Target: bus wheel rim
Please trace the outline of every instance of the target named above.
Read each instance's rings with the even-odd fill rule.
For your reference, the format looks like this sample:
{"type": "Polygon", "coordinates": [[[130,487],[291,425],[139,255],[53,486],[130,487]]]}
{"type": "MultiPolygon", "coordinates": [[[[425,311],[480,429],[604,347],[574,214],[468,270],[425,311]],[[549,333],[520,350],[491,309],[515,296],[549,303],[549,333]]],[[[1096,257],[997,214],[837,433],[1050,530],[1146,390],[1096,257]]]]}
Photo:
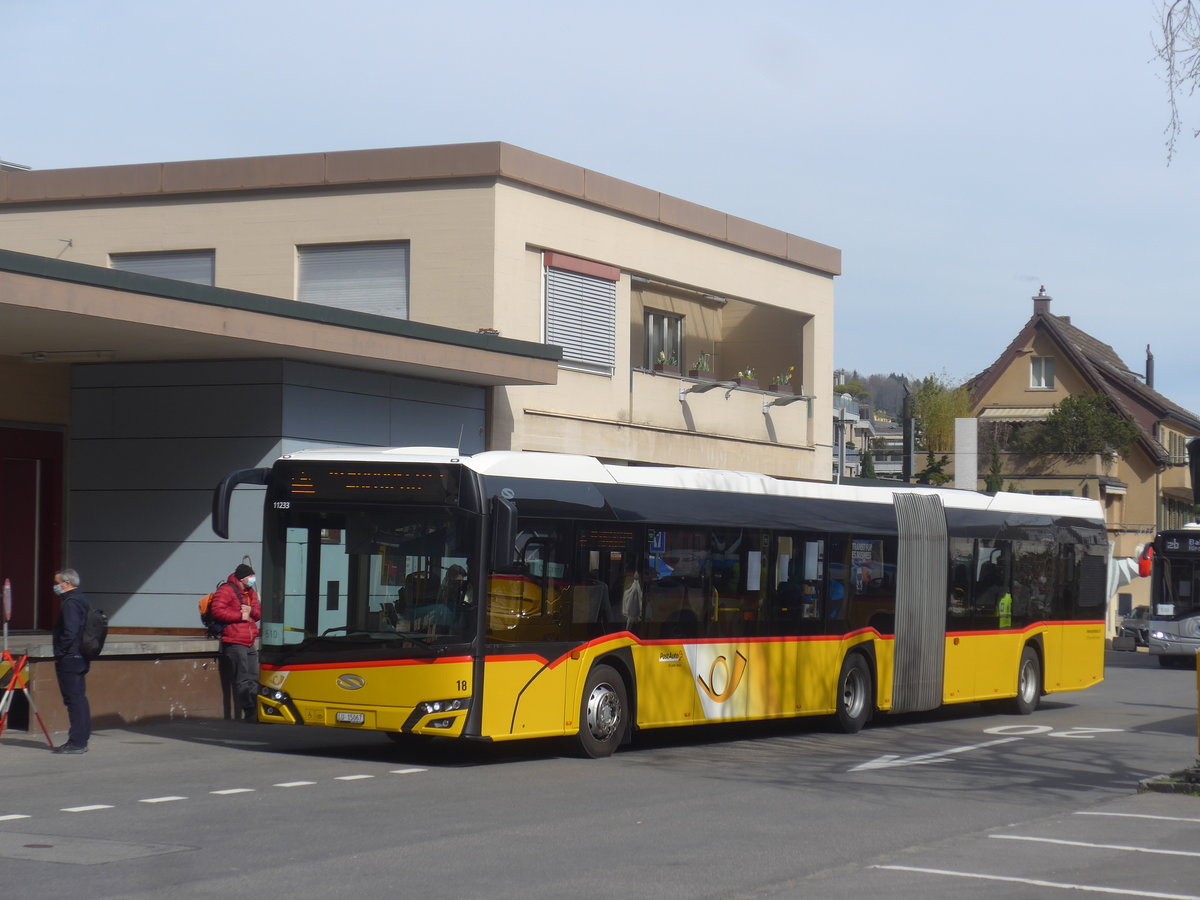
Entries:
{"type": "Polygon", "coordinates": [[[843,684],[843,704],[847,713],[852,717],[856,716],[860,713],[865,700],[865,691],[860,674],[856,671],[850,671],[843,684]]]}
{"type": "Polygon", "coordinates": [[[600,684],[594,688],[588,699],[586,710],[587,726],[590,734],[598,740],[604,740],[612,736],[618,728],[620,716],[620,700],[615,690],[609,684],[600,684]]]}
{"type": "Polygon", "coordinates": [[[1019,695],[1024,701],[1028,702],[1033,699],[1036,689],[1034,667],[1030,662],[1026,661],[1021,668],[1019,691],[1019,695]]]}

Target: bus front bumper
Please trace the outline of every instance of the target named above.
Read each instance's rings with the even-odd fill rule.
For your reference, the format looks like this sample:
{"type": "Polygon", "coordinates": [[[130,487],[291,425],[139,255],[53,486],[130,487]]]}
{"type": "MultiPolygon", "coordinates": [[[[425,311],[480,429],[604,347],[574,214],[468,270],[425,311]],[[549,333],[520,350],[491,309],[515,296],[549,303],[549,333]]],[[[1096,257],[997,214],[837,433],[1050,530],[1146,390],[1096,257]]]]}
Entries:
{"type": "Polygon", "coordinates": [[[1149,651],[1151,655],[1194,657],[1200,649],[1200,640],[1167,633],[1161,631],[1151,630],[1149,636],[1149,651]]]}
{"type": "Polygon", "coordinates": [[[321,725],[359,730],[372,730],[443,736],[460,736],[463,730],[472,698],[421,701],[414,707],[373,707],[336,704],[292,698],[286,691],[262,684],[258,694],[259,722],[299,725],[321,725]]]}

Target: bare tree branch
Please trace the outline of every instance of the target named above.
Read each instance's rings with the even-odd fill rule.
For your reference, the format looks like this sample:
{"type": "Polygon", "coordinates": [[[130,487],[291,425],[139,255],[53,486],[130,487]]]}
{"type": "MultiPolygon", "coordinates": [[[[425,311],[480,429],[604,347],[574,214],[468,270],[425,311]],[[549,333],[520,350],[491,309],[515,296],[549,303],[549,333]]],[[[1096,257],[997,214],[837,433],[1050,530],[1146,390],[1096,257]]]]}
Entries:
{"type": "MultiPolygon", "coordinates": [[[[1192,96],[1200,83],[1200,11],[1193,0],[1166,0],[1159,9],[1159,30],[1154,39],[1155,54],[1165,65],[1165,79],[1168,89],[1170,117],[1166,131],[1168,165],[1174,155],[1177,139],[1182,130],[1182,116],[1179,109],[1180,97],[1192,96]]],[[[1191,132],[1193,137],[1200,136],[1200,127],[1191,132]]]]}

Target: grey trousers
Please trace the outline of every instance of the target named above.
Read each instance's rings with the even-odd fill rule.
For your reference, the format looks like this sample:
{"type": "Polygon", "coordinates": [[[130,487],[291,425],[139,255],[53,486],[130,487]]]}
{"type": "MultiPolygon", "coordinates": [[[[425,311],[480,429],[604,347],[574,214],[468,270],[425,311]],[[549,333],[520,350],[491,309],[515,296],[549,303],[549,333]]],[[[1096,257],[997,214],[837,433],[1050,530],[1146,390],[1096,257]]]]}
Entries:
{"type": "Polygon", "coordinates": [[[234,700],[234,718],[256,718],[259,665],[258,652],[256,648],[232,643],[223,643],[222,648],[232,683],[234,700]]]}

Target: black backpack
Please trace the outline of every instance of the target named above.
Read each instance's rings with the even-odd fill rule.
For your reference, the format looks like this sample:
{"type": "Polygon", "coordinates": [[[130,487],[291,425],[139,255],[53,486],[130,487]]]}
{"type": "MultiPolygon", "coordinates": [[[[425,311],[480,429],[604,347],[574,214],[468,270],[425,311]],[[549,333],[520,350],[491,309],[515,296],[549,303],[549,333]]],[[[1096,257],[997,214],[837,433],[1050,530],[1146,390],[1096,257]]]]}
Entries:
{"type": "Polygon", "coordinates": [[[94,659],[100,656],[107,637],[108,629],[108,618],[104,611],[89,604],[80,640],[80,652],[87,659],[94,659]]]}

